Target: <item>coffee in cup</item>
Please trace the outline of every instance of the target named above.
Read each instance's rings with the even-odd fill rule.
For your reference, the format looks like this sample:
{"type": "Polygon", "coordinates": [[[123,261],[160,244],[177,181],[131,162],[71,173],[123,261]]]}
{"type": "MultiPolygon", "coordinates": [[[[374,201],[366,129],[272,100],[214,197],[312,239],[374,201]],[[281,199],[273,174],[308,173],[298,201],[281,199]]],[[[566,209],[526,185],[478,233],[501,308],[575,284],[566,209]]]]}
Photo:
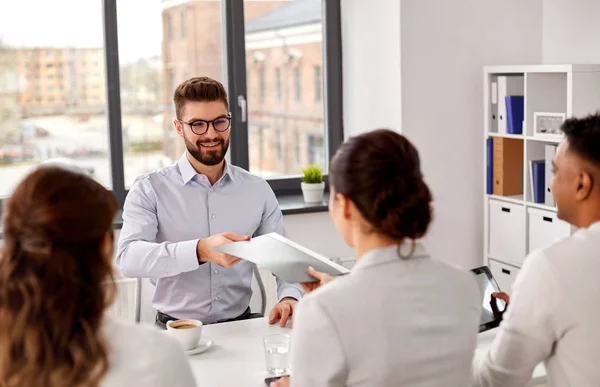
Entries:
{"type": "Polygon", "coordinates": [[[201,337],[202,329],[202,322],[198,320],[186,319],[180,320],[170,321],[166,324],[167,332],[178,341],[184,350],[190,350],[196,347],[201,337]]]}

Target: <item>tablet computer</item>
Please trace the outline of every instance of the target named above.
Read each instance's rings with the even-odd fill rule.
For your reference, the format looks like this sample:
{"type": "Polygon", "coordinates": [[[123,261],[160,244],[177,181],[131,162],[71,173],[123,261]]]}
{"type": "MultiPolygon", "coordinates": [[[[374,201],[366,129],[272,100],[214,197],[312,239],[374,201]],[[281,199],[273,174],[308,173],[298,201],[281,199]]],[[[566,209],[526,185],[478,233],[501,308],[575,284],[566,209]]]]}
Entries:
{"type": "MultiPolygon", "coordinates": [[[[501,291],[491,273],[490,269],[486,266],[482,266],[471,270],[476,275],[476,279],[483,297],[482,306],[482,313],[480,321],[479,332],[482,332],[497,327],[500,323],[502,319],[502,316],[497,314],[495,315],[491,305],[492,299],[492,293],[501,291]]],[[[495,299],[498,310],[502,311],[506,309],[506,304],[503,300],[495,299]]]]}
{"type": "Polygon", "coordinates": [[[248,241],[235,242],[215,247],[213,249],[254,263],[258,266],[268,269],[279,278],[289,283],[316,282],[317,280],[308,274],[308,269],[311,265],[316,271],[323,272],[332,276],[337,276],[349,273],[350,270],[276,233],[271,233],[255,237],[248,241]]]}

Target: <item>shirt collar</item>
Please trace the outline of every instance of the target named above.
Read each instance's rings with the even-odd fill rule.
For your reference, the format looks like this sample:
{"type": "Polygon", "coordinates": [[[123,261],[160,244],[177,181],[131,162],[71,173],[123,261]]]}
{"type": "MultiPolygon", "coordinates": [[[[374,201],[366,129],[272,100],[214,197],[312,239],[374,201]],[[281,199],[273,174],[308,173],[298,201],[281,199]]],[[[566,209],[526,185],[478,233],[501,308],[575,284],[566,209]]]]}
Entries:
{"type": "MultiPolygon", "coordinates": [[[[178,166],[181,174],[183,184],[186,185],[189,181],[193,179],[194,176],[198,174],[187,158],[187,152],[184,153],[178,162],[178,166]]],[[[227,176],[233,183],[234,177],[232,169],[230,165],[225,160],[225,165],[224,169],[223,178],[227,176]]]]}
{"type": "Polygon", "coordinates": [[[404,242],[400,248],[400,255],[398,251],[398,245],[394,245],[383,247],[373,249],[364,254],[362,258],[357,262],[353,268],[352,272],[360,271],[367,268],[394,261],[406,259],[413,259],[421,257],[428,257],[428,254],[422,243],[415,242],[414,251],[411,255],[412,243],[410,242],[404,242]],[[406,256],[411,258],[402,258],[406,256]]]}

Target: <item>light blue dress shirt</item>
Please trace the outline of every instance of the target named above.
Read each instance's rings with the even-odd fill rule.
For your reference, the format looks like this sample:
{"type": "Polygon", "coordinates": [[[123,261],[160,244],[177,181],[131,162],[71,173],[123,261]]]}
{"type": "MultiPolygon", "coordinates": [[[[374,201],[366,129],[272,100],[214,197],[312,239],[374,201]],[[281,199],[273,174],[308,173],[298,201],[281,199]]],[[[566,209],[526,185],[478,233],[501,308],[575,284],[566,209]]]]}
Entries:
{"type": "MultiPolygon", "coordinates": [[[[255,236],[273,232],[284,234],[283,217],[275,195],[266,181],[240,168],[226,164],[223,176],[212,187],[207,177],[196,172],[184,153],[178,163],[139,177],[130,189],[124,206],[123,223],[118,245],[117,262],[122,273],[129,277],[151,278],[156,287],[153,298],[153,308],[176,318],[192,318],[208,323],[239,316],[247,309],[252,294],[251,285],[253,273],[253,264],[247,261],[241,261],[229,269],[209,262],[199,265],[196,250],[199,239],[226,232],[255,236]]],[[[303,293],[300,286],[277,279],[279,300],[285,297],[300,299],[303,293]]]]}

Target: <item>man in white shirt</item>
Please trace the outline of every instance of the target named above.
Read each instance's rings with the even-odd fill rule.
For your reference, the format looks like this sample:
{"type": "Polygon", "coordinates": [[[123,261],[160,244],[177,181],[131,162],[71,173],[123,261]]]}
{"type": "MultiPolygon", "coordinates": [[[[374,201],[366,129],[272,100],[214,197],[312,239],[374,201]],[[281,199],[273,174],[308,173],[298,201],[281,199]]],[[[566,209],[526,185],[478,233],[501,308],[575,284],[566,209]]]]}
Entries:
{"type": "MultiPolygon", "coordinates": [[[[282,214],[273,191],[265,180],[225,161],[232,129],[226,90],[220,82],[206,77],[194,77],[180,84],[174,94],[176,117],[173,124],[186,146],[186,152],[177,163],[138,177],[129,192],[124,205],[123,223],[118,246],[117,259],[121,272],[128,277],[151,278],[155,285],[153,306],[157,311],[157,325],[164,326],[169,320],[184,319],[197,319],[205,323],[211,323],[252,318],[257,317],[249,308],[254,264],[211,250],[216,246],[272,232],[285,234],[282,214]]],[[[285,325],[303,293],[299,285],[286,283],[277,278],[279,303],[271,310],[269,322],[274,323],[279,319],[281,326],[285,325]]]]}
{"type": "Polygon", "coordinates": [[[554,176],[551,189],[557,206],[557,217],[580,229],[573,235],[547,248],[532,252],[528,257],[512,289],[511,301],[490,351],[483,357],[474,359],[473,386],[498,387],[522,387],[528,383],[537,364],[544,361],[550,387],[600,387],[600,281],[598,277],[600,270],[600,113],[581,119],[572,118],[566,121],[562,127],[566,139],[559,145],[553,164],[554,176]]]}

